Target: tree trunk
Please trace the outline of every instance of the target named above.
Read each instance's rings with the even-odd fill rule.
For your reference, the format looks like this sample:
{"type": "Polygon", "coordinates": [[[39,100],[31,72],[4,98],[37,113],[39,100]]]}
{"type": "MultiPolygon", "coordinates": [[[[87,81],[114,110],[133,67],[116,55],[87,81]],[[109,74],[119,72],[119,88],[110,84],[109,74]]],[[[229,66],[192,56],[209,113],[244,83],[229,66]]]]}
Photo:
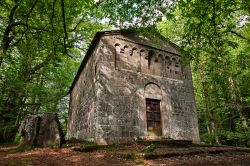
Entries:
{"type": "Polygon", "coordinates": [[[216,144],[221,144],[219,136],[219,131],[217,123],[216,118],[212,112],[211,111],[212,109],[210,107],[211,102],[210,99],[208,92],[207,85],[206,87],[205,80],[205,76],[204,72],[200,67],[199,71],[200,69],[199,76],[201,81],[203,97],[203,101],[205,105],[205,109],[204,109],[207,116],[206,122],[207,121],[211,123],[211,128],[210,130],[213,135],[214,133],[215,139],[216,144]]]}
{"type": "Polygon", "coordinates": [[[234,100],[235,106],[238,113],[241,121],[242,121],[242,126],[245,131],[246,131],[248,127],[247,123],[247,119],[245,115],[242,112],[242,99],[240,90],[235,80],[231,77],[230,76],[228,80],[231,85],[232,88],[235,95],[234,100]]]}

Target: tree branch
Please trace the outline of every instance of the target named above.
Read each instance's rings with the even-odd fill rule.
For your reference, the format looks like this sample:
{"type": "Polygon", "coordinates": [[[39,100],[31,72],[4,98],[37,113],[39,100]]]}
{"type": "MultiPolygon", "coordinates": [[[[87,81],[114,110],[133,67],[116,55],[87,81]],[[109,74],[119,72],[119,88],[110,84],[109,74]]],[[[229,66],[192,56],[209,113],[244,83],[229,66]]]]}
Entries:
{"type": "Polygon", "coordinates": [[[74,59],[73,56],[70,55],[67,50],[66,43],[66,37],[64,37],[64,44],[63,42],[64,46],[64,53],[69,57],[73,59],[74,59]]]}
{"type": "Polygon", "coordinates": [[[52,10],[51,20],[52,32],[53,34],[54,28],[53,23],[55,10],[55,4],[57,0],[54,0],[52,10]]]}
{"type": "Polygon", "coordinates": [[[10,14],[8,18],[8,24],[4,32],[4,34],[1,42],[0,49],[0,67],[3,61],[3,57],[2,54],[4,54],[8,49],[12,40],[9,36],[12,28],[14,26],[12,25],[14,21],[14,15],[16,11],[16,10],[18,7],[18,0],[16,0],[14,5],[11,9],[10,14]]]}
{"type": "MultiPolygon", "coordinates": [[[[18,22],[14,22],[14,15],[18,6],[18,0],[15,0],[15,4],[12,8],[10,12],[10,14],[8,18],[8,24],[4,32],[3,38],[1,44],[0,50],[3,54],[7,51],[10,46],[10,44],[13,39],[13,38],[10,37],[10,33],[11,33],[13,27],[17,26],[22,25],[26,26],[26,31],[24,32],[27,32],[28,26],[28,18],[29,16],[32,12],[38,1],[39,0],[36,0],[34,4],[33,4],[31,8],[25,16],[26,16],[26,23],[18,22]]],[[[3,59],[2,55],[0,55],[0,66],[1,66],[3,59]]]]}
{"type": "Polygon", "coordinates": [[[55,44],[54,39],[54,27],[53,23],[55,10],[55,5],[57,0],[54,0],[52,8],[51,21],[52,33],[51,31],[52,38],[53,48],[53,52],[55,55],[55,45],[54,42],[55,44]]]}
{"type": "MultiPolygon", "coordinates": [[[[8,18],[8,24],[4,32],[3,39],[2,38],[1,48],[3,52],[3,53],[8,49],[10,42],[11,42],[9,37],[11,30],[13,26],[12,25],[14,21],[14,14],[16,10],[18,7],[18,5],[16,1],[15,4],[12,8],[10,12],[10,14],[8,18]]],[[[1,58],[0,60],[0,66],[1,64],[1,58]]]]}
{"type": "Polygon", "coordinates": [[[250,39],[246,37],[243,36],[237,32],[232,30],[229,30],[229,32],[241,38],[242,39],[247,40],[245,41],[250,42],[250,39]]]}
{"type": "MultiPolygon", "coordinates": [[[[10,45],[11,47],[14,46],[18,45],[18,44],[23,38],[23,37],[28,30],[27,27],[25,30],[21,32],[22,31],[18,31],[19,34],[21,34],[21,37],[18,37],[18,38],[14,43],[10,45]]],[[[30,27],[29,25],[29,29],[36,30],[34,31],[40,32],[44,32],[51,33],[51,31],[45,28],[48,26],[46,24],[45,26],[41,28],[37,27],[30,27]]],[[[28,24],[22,23],[20,25],[26,26],[28,24]]],[[[33,30],[32,32],[34,32],[33,30]]]]}
{"type": "Polygon", "coordinates": [[[38,64],[30,70],[29,77],[24,81],[28,81],[27,82],[32,80],[37,73],[37,71],[38,71],[42,68],[47,65],[52,58],[52,55],[51,54],[47,55],[47,56],[44,61],[39,64],[38,64]]]}
{"type": "Polygon", "coordinates": [[[63,27],[66,40],[67,38],[68,40],[68,37],[66,27],[65,15],[64,4],[64,0],[61,0],[61,6],[63,21],[63,27]]]}
{"type": "Polygon", "coordinates": [[[26,27],[25,34],[28,30],[29,28],[28,22],[29,16],[32,12],[34,9],[38,1],[39,0],[36,0],[34,4],[32,6],[28,13],[24,16],[26,16],[26,27]]]}
{"type": "Polygon", "coordinates": [[[39,0],[36,0],[35,3],[34,3],[29,11],[25,16],[27,17],[31,14],[35,7],[38,1],[39,0]]]}
{"type": "Polygon", "coordinates": [[[72,29],[68,31],[71,32],[77,31],[76,30],[80,24],[85,20],[83,19],[82,19],[75,25],[76,26],[72,29]]]}
{"type": "Polygon", "coordinates": [[[65,35],[64,38],[64,53],[71,58],[73,58],[69,53],[68,54],[66,40],[68,40],[68,38],[66,26],[65,15],[64,4],[64,0],[61,0],[61,8],[63,20],[63,24],[64,34],[65,35]]]}
{"type": "Polygon", "coordinates": [[[213,0],[213,13],[212,18],[214,29],[214,33],[217,34],[216,20],[216,9],[215,0],[213,0]]]}

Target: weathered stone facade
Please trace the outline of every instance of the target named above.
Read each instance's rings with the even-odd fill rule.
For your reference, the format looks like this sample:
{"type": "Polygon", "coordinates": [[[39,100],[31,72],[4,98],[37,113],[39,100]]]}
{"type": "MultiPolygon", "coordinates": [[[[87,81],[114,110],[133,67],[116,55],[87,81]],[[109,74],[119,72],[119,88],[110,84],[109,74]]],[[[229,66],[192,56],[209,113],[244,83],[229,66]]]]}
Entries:
{"type": "Polygon", "coordinates": [[[199,135],[193,88],[191,71],[188,63],[180,63],[180,54],[177,49],[177,46],[161,38],[155,44],[147,38],[132,33],[128,33],[117,31],[108,31],[106,32],[98,32],[93,41],[83,61],[70,90],[70,104],[67,136],[69,140],[73,138],[96,141],[101,144],[105,144],[120,141],[128,141],[140,138],[170,138],[180,140],[192,140],[199,143],[199,135]],[[153,105],[147,105],[146,100],[152,100],[153,105]],[[158,112],[151,112],[154,107],[158,112]],[[154,131],[159,130],[157,134],[148,130],[154,131]],[[153,127],[149,128],[150,124],[153,127]]]}

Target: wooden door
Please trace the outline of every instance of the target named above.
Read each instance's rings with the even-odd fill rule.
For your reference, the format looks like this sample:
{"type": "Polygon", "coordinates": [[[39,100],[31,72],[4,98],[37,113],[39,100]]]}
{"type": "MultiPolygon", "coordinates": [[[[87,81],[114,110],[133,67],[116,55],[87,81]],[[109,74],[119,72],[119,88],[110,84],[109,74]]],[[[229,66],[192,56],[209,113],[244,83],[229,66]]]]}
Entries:
{"type": "Polygon", "coordinates": [[[151,136],[161,136],[162,134],[161,121],[160,104],[160,100],[148,99],[146,99],[146,107],[147,125],[147,129],[150,137],[151,136]]]}

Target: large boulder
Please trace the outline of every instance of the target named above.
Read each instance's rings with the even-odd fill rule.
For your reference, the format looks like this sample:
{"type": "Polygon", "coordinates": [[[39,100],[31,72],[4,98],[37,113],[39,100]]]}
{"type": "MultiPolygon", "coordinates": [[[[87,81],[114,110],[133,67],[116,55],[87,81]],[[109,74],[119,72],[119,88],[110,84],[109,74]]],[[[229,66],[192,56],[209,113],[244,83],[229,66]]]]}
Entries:
{"type": "Polygon", "coordinates": [[[20,145],[29,145],[33,146],[35,142],[36,137],[39,126],[38,127],[40,119],[40,117],[39,116],[31,115],[27,117],[26,116],[26,120],[25,118],[21,123],[21,127],[20,125],[19,131],[21,135],[21,140],[20,145]]]}
{"type": "Polygon", "coordinates": [[[23,146],[27,146],[25,145],[31,146],[52,147],[61,147],[62,143],[64,142],[64,138],[62,130],[56,113],[42,113],[44,114],[36,115],[31,115],[22,121],[21,125],[19,130],[21,135],[21,140],[20,145],[23,146]]]}

